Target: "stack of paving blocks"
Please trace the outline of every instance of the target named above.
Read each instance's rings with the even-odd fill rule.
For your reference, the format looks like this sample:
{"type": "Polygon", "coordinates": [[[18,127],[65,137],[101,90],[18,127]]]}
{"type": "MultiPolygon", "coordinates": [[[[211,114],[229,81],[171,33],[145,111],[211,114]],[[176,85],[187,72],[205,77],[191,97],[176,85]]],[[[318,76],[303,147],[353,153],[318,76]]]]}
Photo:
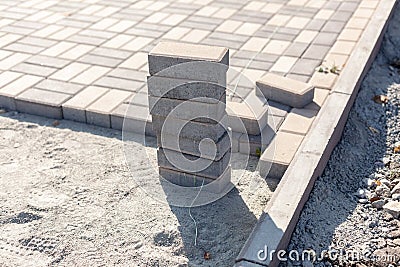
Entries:
{"type": "Polygon", "coordinates": [[[153,130],[156,134],[158,149],[157,153],[159,170],[159,174],[168,181],[182,186],[198,186],[216,181],[222,186],[230,181],[230,171],[231,143],[227,128],[220,123],[226,116],[225,106],[226,102],[226,74],[229,63],[229,50],[225,48],[178,43],[160,42],[149,54],[149,71],[150,75],[147,80],[148,84],[149,110],[152,117],[153,130]]]}

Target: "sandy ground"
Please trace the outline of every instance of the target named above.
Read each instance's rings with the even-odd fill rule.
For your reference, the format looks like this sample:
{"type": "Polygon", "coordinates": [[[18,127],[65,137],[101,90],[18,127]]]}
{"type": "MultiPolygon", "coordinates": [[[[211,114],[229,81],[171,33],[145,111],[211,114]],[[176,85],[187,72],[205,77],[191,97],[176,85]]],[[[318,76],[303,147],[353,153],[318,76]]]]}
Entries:
{"type": "MultiPolygon", "coordinates": [[[[231,266],[270,197],[277,184],[255,179],[254,166],[234,189],[220,200],[208,205],[190,209],[197,223],[198,231],[197,246],[194,245],[195,235],[195,225],[189,215],[189,209],[173,207],[149,197],[135,182],[135,177],[148,175],[150,167],[144,165],[131,173],[126,165],[120,132],[67,121],[60,121],[60,125],[54,127],[53,120],[12,112],[0,115],[0,266],[197,266],[231,266]],[[204,252],[209,252],[211,259],[204,259],[204,252]]],[[[133,155],[139,162],[144,155],[133,155]]]]}
{"type": "MultiPolygon", "coordinates": [[[[368,196],[374,194],[374,190],[369,188],[368,181],[375,180],[383,181],[388,179],[390,188],[399,183],[400,173],[400,153],[395,153],[394,147],[398,145],[400,140],[400,69],[390,65],[400,58],[400,5],[398,5],[389,26],[379,53],[363,82],[355,103],[352,109],[341,140],[335,149],[323,174],[317,181],[310,197],[302,213],[290,243],[288,250],[301,251],[311,249],[319,253],[325,250],[333,251],[336,255],[340,253],[357,252],[359,256],[353,257],[343,256],[335,260],[325,259],[313,263],[297,261],[281,264],[285,266],[354,266],[358,267],[373,266],[400,266],[400,221],[395,219],[383,210],[370,203],[368,196]],[[377,104],[372,99],[377,95],[384,95],[388,97],[388,104],[377,104]],[[359,192],[360,188],[370,193],[365,197],[360,197],[359,192]]],[[[395,201],[389,194],[381,197],[384,202],[395,201]]]]}

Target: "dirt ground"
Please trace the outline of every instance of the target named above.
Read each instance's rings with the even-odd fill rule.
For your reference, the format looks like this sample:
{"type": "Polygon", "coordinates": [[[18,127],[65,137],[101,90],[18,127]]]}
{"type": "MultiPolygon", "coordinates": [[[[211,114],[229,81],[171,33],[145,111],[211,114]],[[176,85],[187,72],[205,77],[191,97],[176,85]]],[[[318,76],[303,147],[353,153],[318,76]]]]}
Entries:
{"type": "MultiPolygon", "coordinates": [[[[151,198],[135,183],[135,177],[147,175],[152,167],[145,164],[132,173],[128,169],[124,156],[121,132],[67,121],[60,121],[60,125],[55,125],[53,120],[8,111],[0,116],[0,266],[198,266],[231,266],[269,199],[277,184],[259,178],[254,171],[254,166],[234,189],[221,199],[208,205],[191,209],[191,213],[197,224],[198,231],[197,246],[194,245],[196,229],[188,208],[174,207],[151,198]],[[204,252],[210,253],[210,259],[204,259],[204,252]]],[[[143,159],[143,155],[133,155],[139,161],[143,159]]]]}

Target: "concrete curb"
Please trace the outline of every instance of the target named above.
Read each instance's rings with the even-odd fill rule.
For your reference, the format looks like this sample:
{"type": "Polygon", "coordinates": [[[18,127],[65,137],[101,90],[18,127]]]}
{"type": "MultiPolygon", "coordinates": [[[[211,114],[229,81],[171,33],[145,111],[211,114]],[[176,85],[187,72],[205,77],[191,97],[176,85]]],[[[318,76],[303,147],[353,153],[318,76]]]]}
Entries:
{"type": "Polygon", "coordinates": [[[398,1],[394,0],[389,0],[381,2],[358,43],[346,66],[318,115],[273,195],[266,208],[238,256],[236,266],[278,266],[279,262],[275,253],[272,261],[268,258],[263,261],[257,258],[257,253],[268,248],[268,253],[286,249],[303,207],[311,192],[315,181],[322,173],[328,161],[333,150],[340,139],[350,111],[356,97],[363,78],[368,71],[380,47],[389,20],[398,1]]]}

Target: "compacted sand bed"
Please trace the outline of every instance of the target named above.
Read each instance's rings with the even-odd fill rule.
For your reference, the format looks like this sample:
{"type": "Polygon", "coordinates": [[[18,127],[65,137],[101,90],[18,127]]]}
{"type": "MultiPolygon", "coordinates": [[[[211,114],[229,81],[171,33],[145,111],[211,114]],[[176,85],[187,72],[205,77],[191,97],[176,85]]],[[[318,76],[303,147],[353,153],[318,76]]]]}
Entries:
{"type": "MultiPolygon", "coordinates": [[[[197,223],[198,231],[197,246],[195,246],[195,226],[187,208],[173,207],[149,197],[134,181],[135,177],[147,175],[153,166],[144,165],[131,173],[126,164],[120,132],[67,121],[56,122],[52,120],[8,111],[0,115],[0,266],[44,266],[231,266],[252,229],[276,186],[273,182],[268,184],[253,171],[247,171],[239,185],[218,201],[208,205],[191,209],[191,214],[197,223]],[[205,252],[209,253],[210,259],[204,259],[205,252]]],[[[143,160],[144,155],[130,155],[139,161],[143,160]]]]}

